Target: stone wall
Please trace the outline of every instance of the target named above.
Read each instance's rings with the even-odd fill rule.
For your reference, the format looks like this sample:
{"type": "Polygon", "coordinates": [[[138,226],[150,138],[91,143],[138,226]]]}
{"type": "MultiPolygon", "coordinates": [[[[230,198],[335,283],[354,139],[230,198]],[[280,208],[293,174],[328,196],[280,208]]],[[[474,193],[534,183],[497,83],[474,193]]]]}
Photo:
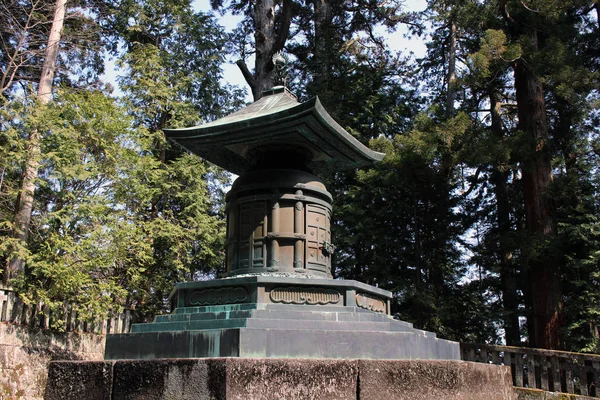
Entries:
{"type": "Polygon", "coordinates": [[[52,360],[80,360],[99,361],[103,359],[105,336],[87,333],[56,333],[46,330],[33,329],[23,326],[6,323],[0,323],[0,400],[16,399],[31,400],[43,399],[47,379],[48,365],[52,360]]]}
{"type": "Polygon", "coordinates": [[[592,400],[595,398],[591,397],[564,393],[550,392],[537,389],[522,388],[514,387],[515,395],[515,400],[592,400]]]}
{"type": "Polygon", "coordinates": [[[46,400],[142,399],[147,400],[301,400],[314,399],[343,400],[429,400],[433,399],[454,400],[513,400],[514,396],[509,367],[457,361],[407,360],[365,360],[234,358],[204,358],[196,359],[130,360],[95,362],[54,362],[50,364],[46,400]]]}
{"type": "Polygon", "coordinates": [[[10,288],[0,287],[0,400],[15,399],[26,399],[30,400],[43,398],[44,390],[47,378],[47,367],[51,360],[80,360],[95,361],[103,359],[106,333],[125,333],[130,331],[132,318],[129,310],[103,317],[98,317],[91,322],[82,320],[78,315],[75,307],[65,302],[60,310],[51,310],[41,301],[25,303],[18,292],[10,288]]]}

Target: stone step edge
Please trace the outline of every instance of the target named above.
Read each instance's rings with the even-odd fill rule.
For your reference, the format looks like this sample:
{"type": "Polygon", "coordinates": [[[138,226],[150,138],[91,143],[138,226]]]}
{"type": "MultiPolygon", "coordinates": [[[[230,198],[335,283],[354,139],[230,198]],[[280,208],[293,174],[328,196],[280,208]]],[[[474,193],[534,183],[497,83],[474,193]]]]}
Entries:
{"type": "MultiPolygon", "coordinates": [[[[232,319],[204,320],[185,321],[163,322],[144,324],[132,324],[132,333],[153,332],[168,332],[190,330],[199,330],[237,328],[247,327],[248,321],[252,324],[259,324],[264,321],[266,325],[271,324],[277,324],[277,320],[283,326],[292,324],[303,323],[307,321],[272,319],[236,318],[232,319]],[[188,325],[196,326],[188,328],[184,325],[188,325]],[[210,325],[217,325],[216,328],[211,328],[210,325]],[[207,325],[207,328],[202,328],[202,325],[207,325]],[[149,330],[143,330],[144,326],[149,330]],[[225,325],[220,327],[218,325],[225,325]]],[[[331,325],[333,329],[328,329],[310,328],[308,323],[306,329],[299,328],[295,330],[317,330],[350,331],[354,330],[361,331],[379,331],[379,329],[368,330],[369,325],[374,328],[381,328],[391,330],[390,321],[310,321],[316,324],[324,326],[331,325]],[[335,325],[339,325],[340,329],[335,329],[335,325]]],[[[279,329],[275,327],[267,329],[279,329]]]]}
{"type": "Polygon", "coordinates": [[[371,333],[402,334],[412,334],[429,339],[442,340],[446,340],[437,337],[436,333],[417,329],[401,330],[394,330],[390,327],[386,330],[353,329],[310,329],[312,328],[302,329],[298,328],[294,329],[283,329],[271,327],[249,326],[229,326],[231,327],[209,328],[200,328],[176,330],[175,329],[165,330],[155,330],[132,332],[119,335],[159,334],[164,333],[198,332],[208,331],[212,332],[230,330],[275,330],[283,334],[287,331],[321,332],[350,332],[363,333],[367,332],[371,333]]]}
{"type": "MultiPolygon", "coordinates": [[[[390,322],[410,328],[414,329],[413,324],[405,321],[394,319],[393,317],[382,314],[373,314],[381,319],[377,319],[369,320],[357,320],[333,319],[310,318],[313,316],[328,314],[355,315],[361,315],[364,313],[357,313],[349,311],[325,311],[321,312],[317,311],[309,311],[291,310],[287,311],[281,310],[233,310],[231,311],[209,312],[169,314],[157,315],[152,323],[183,322],[191,321],[191,319],[177,320],[179,319],[170,320],[170,316],[181,316],[203,314],[215,314],[215,318],[202,318],[194,319],[194,321],[208,321],[234,319],[226,317],[229,314],[239,312],[267,312],[293,314],[303,314],[297,316],[297,320],[310,321],[337,322],[390,322]],[[166,321],[158,321],[157,318],[166,319],[166,321]],[[226,316],[224,319],[217,316],[226,316]]],[[[257,315],[250,315],[244,318],[260,319],[261,320],[279,319],[284,320],[294,320],[294,317],[283,318],[276,316],[271,317],[263,314],[257,315]]]]}

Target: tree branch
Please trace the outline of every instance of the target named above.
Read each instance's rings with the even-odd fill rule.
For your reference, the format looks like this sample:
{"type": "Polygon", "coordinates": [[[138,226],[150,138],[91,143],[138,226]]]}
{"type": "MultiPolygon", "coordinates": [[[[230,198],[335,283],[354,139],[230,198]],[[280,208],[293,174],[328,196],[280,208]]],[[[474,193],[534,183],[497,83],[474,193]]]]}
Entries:
{"type": "Polygon", "coordinates": [[[508,0],[500,0],[499,3],[499,10],[502,17],[512,24],[516,24],[515,23],[514,19],[510,16],[510,14],[508,10],[508,0]]]}
{"type": "MultiPolygon", "coordinates": [[[[4,72],[0,81],[0,94],[7,90],[11,85],[18,70],[22,63],[18,64],[16,61],[19,56],[22,49],[29,30],[34,10],[32,9],[27,15],[25,23],[25,27],[23,27],[18,42],[15,47],[14,52],[10,57],[8,61],[6,69],[4,72]],[[9,72],[12,66],[12,73],[9,72]]],[[[17,20],[16,17],[12,19],[17,20]]]]}
{"type": "Polygon", "coordinates": [[[479,166],[477,169],[473,178],[473,182],[472,184],[467,191],[462,193],[463,198],[466,198],[474,189],[477,185],[479,178],[479,176],[482,171],[482,166],[479,166]]]}
{"type": "Polygon", "coordinates": [[[534,10],[532,9],[528,6],[527,6],[523,0],[521,0],[521,4],[528,10],[535,13],[540,13],[540,11],[538,10],[534,10]]]}
{"type": "Polygon", "coordinates": [[[289,35],[289,34],[293,12],[293,7],[294,5],[293,0],[284,0],[282,7],[281,19],[278,32],[272,47],[272,53],[274,53],[269,56],[271,57],[277,52],[282,50],[289,35]]]}
{"type": "Polygon", "coordinates": [[[237,66],[239,67],[247,83],[250,87],[252,91],[254,91],[256,87],[256,83],[254,78],[252,74],[249,70],[244,60],[240,59],[241,60],[236,61],[237,66]]]}

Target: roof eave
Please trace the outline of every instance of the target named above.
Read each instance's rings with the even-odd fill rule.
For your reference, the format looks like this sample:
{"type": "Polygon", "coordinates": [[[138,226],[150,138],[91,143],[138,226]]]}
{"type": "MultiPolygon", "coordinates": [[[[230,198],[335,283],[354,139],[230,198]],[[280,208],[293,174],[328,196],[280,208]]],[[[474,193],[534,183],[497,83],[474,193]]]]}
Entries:
{"type": "MultiPolygon", "coordinates": [[[[346,153],[351,153],[353,162],[343,164],[343,168],[360,168],[382,160],[386,154],[373,151],[356,139],[334,120],[324,108],[317,96],[305,102],[277,112],[234,121],[229,123],[214,125],[207,124],[189,128],[171,129],[163,129],[168,138],[189,151],[196,153],[191,149],[201,144],[209,145],[216,140],[237,135],[245,136],[243,132],[248,132],[248,137],[257,138],[256,133],[253,137],[250,132],[266,131],[269,125],[280,125],[286,123],[292,123],[296,119],[300,121],[309,115],[322,129],[330,134],[335,141],[346,148],[346,153]]],[[[200,155],[222,167],[239,174],[240,170],[237,166],[232,168],[231,163],[223,162],[223,156],[228,150],[223,149],[223,154],[217,156],[218,162],[211,160],[208,154],[200,155]]],[[[265,140],[269,139],[265,134],[265,140]]]]}

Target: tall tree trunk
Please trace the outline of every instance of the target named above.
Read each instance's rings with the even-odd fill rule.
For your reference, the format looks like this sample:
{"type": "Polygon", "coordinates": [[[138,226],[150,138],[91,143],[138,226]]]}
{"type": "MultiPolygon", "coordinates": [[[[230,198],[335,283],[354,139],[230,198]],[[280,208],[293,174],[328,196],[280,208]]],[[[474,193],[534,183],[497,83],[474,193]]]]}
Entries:
{"type": "Polygon", "coordinates": [[[571,182],[577,182],[579,178],[577,168],[577,152],[574,140],[575,134],[572,127],[577,123],[577,108],[572,107],[566,99],[559,98],[556,106],[557,117],[554,126],[554,131],[553,140],[554,146],[558,153],[562,154],[564,160],[565,170],[567,176],[571,182]]]}
{"type": "MultiPolygon", "coordinates": [[[[416,196],[417,190],[413,187],[411,191],[412,195],[412,224],[414,235],[414,251],[415,259],[414,263],[415,267],[414,276],[414,285],[417,290],[420,290],[423,286],[423,251],[421,229],[421,222],[419,214],[419,210],[418,201],[416,196]]],[[[416,182],[416,177],[413,173],[413,182],[416,182]]]]}
{"type": "Polygon", "coordinates": [[[255,51],[255,63],[254,80],[255,84],[252,90],[255,101],[260,97],[263,91],[272,87],[273,81],[273,72],[272,57],[275,52],[273,48],[275,40],[275,6],[273,0],[259,0],[255,2],[254,15],[254,25],[255,51]]]}
{"type": "Polygon", "coordinates": [[[448,53],[448,65],[447,86],[446,109],[447,115],[453,115],[454,113],[455,92],[456,70],[457,37],[457,26],[451,16],[450,21],[450,27],[448,53]]]}
{"type": "Polygon", "coordinates": [[[64,22],[67,0],[56,0],[55,9],[51,29],[49,35],[47,48],[41,74],[40,82],[38,88],[38,99],[40,103],[45,104],[49,103],[51,99],[51,95],[55,73],[60,41],[64,22]]]}
{"type": "Polygon", "coordinates": [[[315,42],[314,55],[315,73],[316,93],[327,106],[329,95],[329,84],[331,51],[330,47],[332,15],[329,0],[314,0],[314,22],[315,42]]]}
{"type": "Polygon", "coordinates": [[[274,71],[272,59],[275,54],[283,49],[289,33],[293,11],[293,0],[283,0],[281,12],[279,16],[279,20],[276,24],[275,5],[275,0],[255,0],[252,16],[254,27],[255,49],[255,68],[253,73],[251,73],[243,60],[238,61],[237,63],[252,91],[253,97],[255,101],[261,98],[263,91],[273,88],[274,71]]]}
{"type": "MultiPolygon", "coordinates": [[[[28,237],[33,207],[35,188],[40,162],[40,153],[41,147],[39,130],[35,129],[30,134],[28,144],[28,157],[22,175],[21,189],[17,200],[13,234],[19,243],[19,248],[24,248],[28,237]]],[[[55,8],[44,60],[37,92],[37,99],[40,105],[45,105],[50,102],[60,42],[64,21],[67,0],[56,0],[55,8]]],[[[3,278],[4,284],[7,284],[9,280],[23,273],[25,264],[23,256],[18,254],[8,261],[3,278]]]]}
{"type": "MultiPolygon", "coordinates": [[[[512,233],[510,219],[510,208],[507,187],[509,171],[505,171],[500,168],[500,160],[493,165],[492,177],[497,205],[497,219],[499,238],[500,273],[503,304],[503,314],[506,344],[510,346],[520,345],[520,340],[517,287],[516,282],[516,271],[513,259],[513,251],[509,243],[509,237],[512,233]]],[[[504,131],[501,118],[501,104],[493,87],[489,92],[492,120],[491,125],[492,135],[500,142],[504,137],[504,131]]]]}
{"type": "MultiPolygon", "coordinates": [[[[514,71],[519,123],[518,128],[529,136],[528,156],[522,161],[522,170],[526,223],[527,229],[533,239],[539,243],[552,239],[556,232],[553,205],[546,193],[552,180],[551,155],[548,146],[548,126],[543,87],[541,81],[529,68],[524,59],[516,62],[514,71]]],[[[562,302],[561,297],[561,283],[559,271],[560,261],[548,253],[546,248],[543,255],[537,255],[529,261],[529,282],[531,294],[531,306],[532,332],[529,332],[531,346],[553,349],[560,348],[559,330],[561,323],[562,302]]],[[[530,32],[531,43],[537,46],[537,32],[530,32]]]]}
{"type": "Polygon", "coordinates": [[[517,292],[517,272],[513,260],[513,253],[508,238],[511,234],[509,212],[509,205],[507,189],[507,180],[509,173],[508,171],[501,171],[495,167],[493,173],[493,178],[495,186],[495,194],[497,201],[497,214],[499,231],[500,273],[502,290],[503,308],[503,315],[506,343],[508,346],[517,346],[521,344],[519,320],[519,302],[517,292]]]}

